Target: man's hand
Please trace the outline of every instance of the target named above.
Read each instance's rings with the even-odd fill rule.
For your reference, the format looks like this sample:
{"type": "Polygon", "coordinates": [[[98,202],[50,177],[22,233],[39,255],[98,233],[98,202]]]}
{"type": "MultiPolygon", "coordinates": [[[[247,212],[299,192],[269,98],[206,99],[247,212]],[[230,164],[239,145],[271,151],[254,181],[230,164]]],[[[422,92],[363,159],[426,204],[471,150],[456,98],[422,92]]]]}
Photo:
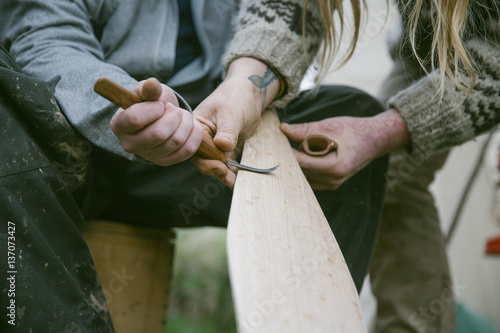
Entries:
{"type": "MultiPolygon", "coordinates": [[[[224,80],[213,93],[204,100],[194,111],[195,118],[202,123],[205,129],[214,139],[215,144],[222,150],[228,153],[228,158],[235,158],[240,151],[245,140],[253,134],[260,122],[260,117],[263,110],[275,97],[279,88],[279,81],[266,64],[251,58],[239,58],[232,63],[224,80]]],[[[203,159],[195,155],[191,160],[202,173],[214,176],[229,187],[233,188],[236,176],[235,169],[229,169],[223,162],[203,159]]]]}
{"type": "Polygon", "coordinates": [[[311,156],[303,152],[294,150],[295,155],[312,188],[316,190],[330,190],[335,189],[373,160],[397,148],[408,145],[409,141],[408,131],[398,111],[394,110],[389,110],[376,116],[367,118],[347,117],[335,117],[316,122],[293,125],[283,123],[280,128],[291,141],[302,142],[308,135],[324,135],[335,141],[338,145],[338,149],[323,156],[311,156]]]}
{"type": "Polygon", "coordinates": [[[113,132],[119,139],[124,149],[128,152],[138,155],[147,160],[162,166],[166,166],[181,162],[189,158],[197,151],[203,136],[203,128],[199,122],[194,119],[191,113],[179,107],[177,98],[170,88],[162,84],[157,80],[152,78],[141,82],[134,87],[133,92],[139,95],[144,101],[133,105],[127,109],[119,109],[113,117],[110,124],[113,132]]]}

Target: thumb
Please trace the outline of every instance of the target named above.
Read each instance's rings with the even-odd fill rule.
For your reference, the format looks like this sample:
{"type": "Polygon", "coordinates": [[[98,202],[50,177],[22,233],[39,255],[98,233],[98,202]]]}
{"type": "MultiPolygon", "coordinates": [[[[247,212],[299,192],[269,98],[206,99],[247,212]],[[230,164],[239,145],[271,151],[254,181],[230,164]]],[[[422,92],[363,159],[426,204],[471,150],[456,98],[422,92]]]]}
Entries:
{"type": "Polygon", "coordinates": [[[238,123],[232,118],[228,118],[230,119],[218,120],[220,121],[217,125],[217,132],[214,138],[214,141],[217,146],[224,151],[228,152],[234,150],[238,141],[238,137],[242,127],[238,125],[238,123]]]}
{"type": "Polygon", "coordinates": [[[139,96],[145,101],[158,101],[163,91],[161,83],[155,78],[150,78],[143,82],[143,83],[138,92],[139,96]]]}
{"type": "Polygon", "coordinates": [[[290,139],[293,141],[297,142],[301,142],[309,135],[310,129],[310,124],[308,123],[295,124],[281,123],[280,128],[285,135],[290,139]]]}

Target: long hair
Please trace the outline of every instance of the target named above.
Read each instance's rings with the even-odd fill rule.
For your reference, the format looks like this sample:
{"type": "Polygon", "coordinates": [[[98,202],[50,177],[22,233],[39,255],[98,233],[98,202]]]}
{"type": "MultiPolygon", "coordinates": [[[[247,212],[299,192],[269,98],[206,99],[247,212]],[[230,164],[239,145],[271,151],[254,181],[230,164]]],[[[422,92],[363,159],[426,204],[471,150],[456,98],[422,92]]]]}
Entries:
{"type": "MultiPolygon", "coordinates": [[[[468,15],[469,0],[426,0],[430,2],[430,10],[432,21],[433,37],[430,58],[432,71],[439,67],[441,76],[439,90],[443,92],[445,77],[447,76],[459,90],[464,91],[471,92],[476,80],[475,65],[464,45],[464,35],[466,31],[468,15]],[[469,82],[465,82],[460,76],[460,70],[463,70],[469,78],[469,82]]],[[[409,23],[410,39],[413,53],[422,65],[422,59],[419,58],[416,49],[415,37],[424,0],[416,0],[413,9],[411,10],[409,23]]]]}
{"type": "MultiPolygon", "coordinates": [[[[340,54],[340,43],[344,34],[347,24],[345,17],[345,6],[342,0],[312,0],[313,1],[318,1],[321,15],[323,31],[323,45],[321,53],[321,57],[318,57],[320,67],[315,81],[319,83],[327,74],[335,59],[335,56],[340,54]],[[339,21],[337,25],[338,29],[335,27],[334,14],[338,17],[339,21]]],[[[342,57],[339,62],[339,67],[343,66],[352,56],[355,50],[358,41],[362,19],[362,7],[366,12],[366,5],[365,0],[349,0],[353,14],[353,37],[342,57]]],[[[311,0],[306,1],[302,23],[302,32],[305,48],[306,15],[306,10],[311,0]]]]}
{"type": "MultiPolygon", "coordinates": [[[[469,2],[476,0],[413,0],[408,2],[406,8],[409,12],[408,30],[409,34],[408,38],[414,55],[423,67],[423,61],[417,52],[416,37],[418,27],[425,1],[429,3],[432,22],[432,45],[430,57],[432,71],[439,67],[441,78],[439,88],[442,94],[446,75],[452,81],[457,88],[463,91],[471,92],[476,80],[475,65],[463,42],[469,16],[469,2]],[[461,75],[462,70],[469,78],[469,82],[464,81],[461,75]]],[[[324,46],[319,77],[327,71],[338,51],[338,42],[342,35],[344,23],[342,6],[338,4],[343,1],[333,0],[318,0],[322,14],[324,33],[323,40],[324,46]],[[340,20],[341,31],[337,34],[333,21],[333,16],[336,9],[340,20]]],[[[352,56],[359,35],[360,1],[350,0],[355,16],[354,20],[356,28],[353,40],[350,44],[351,48],[343,60],[342,65],[352,56]]]]}

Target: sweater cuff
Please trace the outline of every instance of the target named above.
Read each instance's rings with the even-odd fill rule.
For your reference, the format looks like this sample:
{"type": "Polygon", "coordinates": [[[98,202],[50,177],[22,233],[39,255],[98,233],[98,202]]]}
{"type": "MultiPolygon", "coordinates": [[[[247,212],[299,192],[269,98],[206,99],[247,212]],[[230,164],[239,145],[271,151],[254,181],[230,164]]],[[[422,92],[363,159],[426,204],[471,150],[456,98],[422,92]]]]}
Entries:
{"type": "Polygon", "coordinates": [[[438,83],[440,78],[438,72],[434,72],[399,93],[389,100],[389,106],[398,110],[401,114],[409,131],[411,139],[411,153],[423,156],[428,156],[435,152],[467,141],[474,137],[474,133],[470,117],[465,114],[463,104],[465,96],[462,92],[458,91],[450,80],[446,79],[444,88],[443,99],[440,96],[438,83]]]}
{"type": "Polygon", "coordinates": [[[307,69],[304,52],[301,42],[296,39],[301,37],[289,31],[283,32],[279,32],[264,28],[252,27],[236,33],[225,54],[222,60],[226,70],[230,67],[231,62],[241,57],[250,57],[255,58],[267,64],[271,68],[277,72],[285,82],[286,86],[286,90],[282,97],[273,101],[269,107],[275,107],[280,108],[284,106],[297,95],[302,78],[307,69]]]}

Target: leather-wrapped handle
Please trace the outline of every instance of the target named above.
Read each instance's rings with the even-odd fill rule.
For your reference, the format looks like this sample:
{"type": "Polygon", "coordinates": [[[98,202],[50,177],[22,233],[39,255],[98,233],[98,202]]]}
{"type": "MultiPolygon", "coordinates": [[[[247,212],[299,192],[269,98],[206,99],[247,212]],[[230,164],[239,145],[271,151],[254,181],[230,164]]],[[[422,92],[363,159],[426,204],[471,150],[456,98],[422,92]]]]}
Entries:
{"type": "MultiPolygon", "coordinates": [[[[95,82],[94,91],[121,108],[126,109],[137,103],[143,102],[141,97],[106,77],[102,77],[95,82]]],[[[209,159],[219,160],[225,163],[227,162],[227,157],[225,153],[216,146],[213,140],[208,133],[205,132],[200,146],[196,154],[204,158],[209,159]]]]}

